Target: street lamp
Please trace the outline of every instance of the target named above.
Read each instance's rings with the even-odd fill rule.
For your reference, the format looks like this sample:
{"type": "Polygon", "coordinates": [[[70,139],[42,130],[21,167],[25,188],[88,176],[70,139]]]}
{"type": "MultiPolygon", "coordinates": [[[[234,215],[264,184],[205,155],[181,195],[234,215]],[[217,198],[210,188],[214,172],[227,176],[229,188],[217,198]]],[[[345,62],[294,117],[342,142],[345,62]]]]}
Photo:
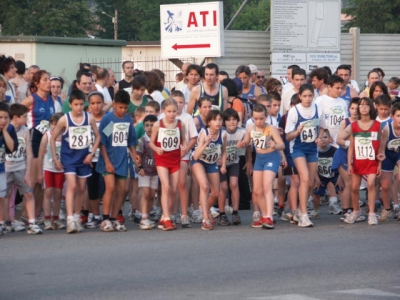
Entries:
{"type": "Polygon", "coordinates": [[[115,11],[114,17],[110,15],[103,11],[102,10],[102,14],[103,14],[111,18],[112,20],[113,25],[114,23],[114,39],[117,40],[118,38],[118,12],[116,8],[115,11]]]}

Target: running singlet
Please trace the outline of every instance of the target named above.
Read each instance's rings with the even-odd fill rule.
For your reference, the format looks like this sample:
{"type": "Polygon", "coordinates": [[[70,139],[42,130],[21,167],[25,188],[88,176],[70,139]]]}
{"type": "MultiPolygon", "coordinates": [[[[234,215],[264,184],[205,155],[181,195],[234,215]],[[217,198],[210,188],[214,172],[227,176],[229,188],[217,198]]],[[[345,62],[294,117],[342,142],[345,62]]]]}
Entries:
{"type": "Polygon", "coordinates": [[[328,178],[332,178],[336,175],[333,171],[332,173],[332,168],[333,158],[337,148],[333,146],[330,146],[327,150],[323,151],[319,150],[318,153],[318,174],[323,177],[328,178]]]}
{"type": "Polygon", "coordinates": [[[177,120],[177,125],[175,128],[171,129],[165,127],[163,123],[163,120],[160,120],[160,126],[157,138],[157,141],[156,146],[161,148],[164,151],[169,152],[180,149],[181,124],[180,120],[177,120]]]}
{"type": "Polygon", "coordinates": [[[345,100],[349,103],[350,103],[351,99],[351,88],[348,86],[346,86],[346,93],[343,95],[339,97],[345,100]]]}
{"type": "MultiPolygon", "coordinates": [[[[200,94],[199,98],[205,96],[209,99],[210,99],[212,106],[212,110],[218,110],[223,111],[223,97],[222,86],[223,85],[219,84],[219,89],[217,94],[213,95],[209,95],[205,92],[204,85],[202,84],[200,84],[200,94]]],[[[196,103],[193,111],[195,116],[199,115],[200,112],[198,108],[197,101],[196,103]]]]}
{"type": "Polygon", "coordinates": [[[255,125],[253,128],[251,132],[251,140],[255,148],[259,150],[264,150],[269,148],[269,142],[271,141],[270,132],[270,126],[272,125],[268,125],[268,126],[264,128],[263,132],[261,132],[255,131],[255,125]]]}
{"type": "Polygon", "coordinates": [[[227,138],[227,142],[226,151],[227,155],[226,164],[228,166],[239,162],[240,148],[237,147],[237,143],[238,141],[242,141],[246,133],[245,129],[238,127],[237,127],[235,131],[235,132],[230,133],[226,130],[227,138]]]}
{"type": "Polygon", "coordinates": [[[240,97],[246,99],[250,98],[254,98],[256,96],[254,95],[255,87],[256,87],[255,84],[252,84],[249,91],[247,93],[243,93],[243,91],[240,97]]]}
{"type": "Polygon", "coordinates": [[[292,154],[294,149],[302,151],[317,151],[317,146],[315,142],[318,136],[320,121],[319,123],[318,107],[314,104],[315,109],[315,113],[313,117],[307,119],[301,115],[296,105],[294,107],[297,113],[298,117],[295,127],[296,129],[300,125],[304,125],[300,133],[295,139],[290,142],[291,152],[292,154]]]}
{"type": "MultiPolygon", "coordinates": [[[[209,144],[201,155],[199,159],[200,160],[208,164],[212,164],[216,163],[221,156],[222,152],[222,130],[219,130],[218,137],[210,142],[210,144],[209,144]]],[[[204,132],[206,137],[208,136],[209,132],[207,128],[205,128],[201,130],[205,131],[204,132]]]]}
{"type": "Polygon", "coordinates": [[[126,91],[127,91],[130,95],[132,90],[132,86],[131,82],[128,82],[124,79],[122,79],[118,84],[120,90],[122,89],[126,91]]]}
{"type": "Polygon", "coordinates": [[[46,101],[35,93],[32,94],[33,100],[32,108],[28,114],[28,118],[27,123],[29,129],[36,128],[40,133],[44,134],[49,128],[49,120],[51,116],[55,113],[55,109],[54,102],[49,94],[46,101]]]}
{"type": "Polygon", "coordinates": [[[386,147],[386,156],[388,156],[389,151],[392,151],[396,153],[396,154],[400,153],[400,136],[397,136],[394,131],[393,128],[393,120],[391,119],[387,122],[389,133],[388,141],[386,147]]]}

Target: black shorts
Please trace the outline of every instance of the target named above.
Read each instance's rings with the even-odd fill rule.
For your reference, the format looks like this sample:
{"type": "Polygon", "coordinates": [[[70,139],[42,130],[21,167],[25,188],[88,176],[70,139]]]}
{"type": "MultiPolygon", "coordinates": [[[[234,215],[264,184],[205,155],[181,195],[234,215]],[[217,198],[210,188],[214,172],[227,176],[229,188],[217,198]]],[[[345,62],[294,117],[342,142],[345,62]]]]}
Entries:
{"type": "Polygon", "coordinates": [[[92,165],[92,175],[88,177],[87,178],[87,184],[88,194],[89,200],[96,200],[100,198],[104,193],[105,189],[104,179],[101,175],[100,173],[96,172],[96,164],[98,163],[93,162],[92,165]]]}
{"type": "Polygon", "coordinates": [[[41,132],[34,128],[32,128],[31,131],[31,143],[33,155],[33,158],[38,158],[40,145],[43,135],[41,132]]]}
{"type": "Polygon", "coordinates": [[[295,166],[292,167],[288,166],[287,167],[283,169],[283,175],[286,176],[294,175],[298,175],[298,172],[295,166]]]}
{"type": "Polygon", "coordinates": [[[220,182],[228,181],[228,177],[239,177],[239,163],[235,163],[235,164],[230,165],[226,167],[227,171],[225,174],[220,173],[220,182]]]}

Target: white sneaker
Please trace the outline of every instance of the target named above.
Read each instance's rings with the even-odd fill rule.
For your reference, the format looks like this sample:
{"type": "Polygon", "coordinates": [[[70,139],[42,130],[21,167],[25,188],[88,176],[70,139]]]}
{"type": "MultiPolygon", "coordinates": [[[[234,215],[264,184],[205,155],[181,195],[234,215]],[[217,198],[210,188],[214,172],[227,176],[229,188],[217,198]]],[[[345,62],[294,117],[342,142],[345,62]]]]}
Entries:
{"type": "Polygon", "coordinates": [[[16,220],[15,221],[11,223],[13,224],[12,225],[13,229],[16,232],[23,231],[27,228],[25,228],[25,224],[23,222],[16,220]]]}
{"type": "Polygon", "coordinates": [[[217,218],[219,216],[219,212],[217,210],[213,205],[210,210],[211,214],[213,218],[217,218]]]}
{"type": "Polygon", "coordinates": [[[331,202],[329,205],[329,212],[334,215],[338,215],[342,214],[342,210],[337,202],[331,202]]]}
{"type": "Polygon", "coordinates": [[[393,215],[394,219],[398,219],[400,215],[400,209],[399,205],[394,205],[393,208],[393,215]]]}
{"type": "Polygon", "coordinates": [[[310,210],[314,209],[313,198],[314,197],[310,196],[307,202],[307,209],[310,210]]]}
{"type": "Polygon", "coordinates": [[[76,233],[78,229],[76,228],[76,224],[74,220],[67,220],[67,226],[66,230],[68,234],[71,233],[76,233]]]}
{"type": "Polygon", "coordinates": [[[117,220],[113,221],[112,220],[112,224],[115,231],[123,232],[127,231],[127,230],[124,224],[119,224],[121,223],[117,220]]]}
{"type": "Polygon", "coordinates": [[[309,211],[308,210],[308,215],[309,219],[320,219],[320,216],[319,211],[313,210],[309,211]]]}
{"type": "Polygon", "coordinates": [[[83,232],[84,228],[81,223],[80,220],[76,220],[75,223],[75,225],[77,232],[83,232]]]}
{"type": "Polygon", "coordinates": [[[368,214],[368,224],[371,225],[378,225],[378,222],[377,217],[375,213],[372,213],[368,214]]]}
{"type": "Polygon", "coordinates": [[[66,220],[66,215],[65,210],[64,208],[60,208],[59,215],[59,220],[64,221],[66,220]]]}
{"type": "Polygon", "coordinates": [[[306,227],[313,227],[313,223],[310,220],[308,216],[308,215],[304,214],[306,215],[301,215],[298,222],[298,226],[301,227],[305,228],[306,227]]]}
{"type": "Polygon", "coordinates": [[[389,210],[383,209],[379,218],[379,222],[385,222],[390,221],[388,220],[392,217],[392,213],[391,210],[387,211],[389,210]]]}
{"type": "Polygon", "coordinates": [[[224,209],[226,214],[232,214],[233,212],[233,208],[232,207],[227,205],[224,209]]]}
{"type": "Polygon", "coordinates": [[[365,217],[360,211],[356,212],[354,211],[350,213],[343,221],[348,224],[353,224],[355,222],[360,222],[365,221],[366,218],[365,217]]]}
{"type": "Polygon", "coordinates": [[[199,208],[198,210],[194,210],[191,217],[191,221],[198,224],[202,223],[202,212],[199,208]]]}
{"type": "Polygon", "coordinates": [[[301,214],[299,209],[298,209],[293,212],[292,213],[292,220],[291,218],[290,223],[294,224],[298,224],[300,219],[301,214]]]}
{"type": "Polygon", "coordinates": [[[44,230],[53,230],[52,221],[50,220],[45,220],[44,223],[44,230]]]}
{"type": "Polygon", "coordinates": [[[110,220],[103,220],[101,224],[100,225],[100,229],[105,232],[110,232],[114,231],[114,228],[110,220]]]}
{"type": "Polygon", "coordinates": [[[181,218],[181,226],[184,228],[189,228],[191,227],[190,223],[190,219],[189,216],[185,215],[182,215],[181,218]]]}
{"type": "Polygon", "coordinates": [[[155,223],[152,221],[148,219],[144,219],[146,220],[141,220],[140,225],[139,224],[140,229],[145,230],[149,230],[155,228],[155,223]]]}
{"type": "Polygon", "coordinates": [[[256,211],[255,211],[252,216],[252,221],[254,222],[258,222],[261,218],[260,212],[256,211]]]}
{"type": "Polygon", "coordinates": [[[43,233],[41,229],[38,225],[34,224],[30,224],[27,231],[27,234],[33,235],[37,234],[41,234],[43,233]]]}

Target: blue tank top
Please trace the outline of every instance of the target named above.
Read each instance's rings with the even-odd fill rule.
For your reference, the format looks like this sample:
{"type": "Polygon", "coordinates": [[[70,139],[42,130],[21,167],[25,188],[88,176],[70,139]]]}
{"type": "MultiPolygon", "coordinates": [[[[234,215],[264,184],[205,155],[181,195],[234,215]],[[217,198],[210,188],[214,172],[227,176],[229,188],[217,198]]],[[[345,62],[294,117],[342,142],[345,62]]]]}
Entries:
{"type": "Polygon", "coordinates": [[[295,138],[293,145],[293,150],[305,151],[309,153],[310,152],[317,152],[317,145],[315,142],[318,136],[319,130],[319,124],[318,107],[314,104],[315,108],[315,112],[314,116],[308,119],[303,117],[298,110],[297,105],[293,107],[295,107],[298,117],[295,127],[296,128],[302,123],[306,123],[302,130],[300,134],[295,138]]]}
{"type": "Polygon", "coordinates": [[[252,84],[250,89],[249,92],[245,93],[242,92],[241,96],[239,97],[246,99],[248,99],[249,95],[252,95],[251,99],[252,98],[256,97],[255,96],[254,94],[255,88],[255,84],[252,84]]]}
{"type": "Polygon", "coordinates": [[[388,131],[389,131],[388,140],[385,147],[385,153],[386,157],[394,158],[396,161],[396,159],[400,152],[400,136],[396,135],[393,129],[393,120],[391,119],[387,121],[388,131]]]}
{"type": "Polygon", "coordinates": [[[47,100],[45,100],[35,93],[32,94],[34,100],[33,103],[31,111],[31,122],[30,126],[27,127],[32,128],[33,128],[39,125],[42,120],[47,120],[47,122],[50,118],[55,112],[54,102],[50,95],[47,98],[47,100]]]}
{"type": "Polygon", "coordinates": [[[87,112],[84,112],[84,121],[80,124],[75,124],[71,117],[71,112],[66,114],[67,122],[67,127],[64,132],[62,136],[61,145],[61,162],[64,166],[79,166],[83,165],[83,161],[89,153],[89,149],[91,142],[91,127],[89,121],[89,116],[87,112]]]}
{"type": "Polygon", "coordinates": [[[200,127],[197,131],[199,133],[203,127],[204,129],[205,127],[205,125],[200,116],[201,115],[198,115],[194,117],[197,118],[199,123],[200,127]]]}
{"type": "Polygon", "coordinates": [[[346,93],[344,95],[340,96],[341,98],[345,100],[346,100],[349,104],[351,100],[351,92],[350,92],[351,90],[349,86],[346,86],[346,93]]]}
{"type": "MultiPolygon", "coordinates": [[[[200,160],[206,163],[211,164],[216,163],[221,156],[222,146],[223,143],[222,138],[222,130],[219,130],[219,131],[217,139],[211,141],[202,154],[199,159],[200,160]]],[[[208,136],[209,132],[208,128],[204,128],[203,130],[205,131],[206,136],[208,136]]]]}

